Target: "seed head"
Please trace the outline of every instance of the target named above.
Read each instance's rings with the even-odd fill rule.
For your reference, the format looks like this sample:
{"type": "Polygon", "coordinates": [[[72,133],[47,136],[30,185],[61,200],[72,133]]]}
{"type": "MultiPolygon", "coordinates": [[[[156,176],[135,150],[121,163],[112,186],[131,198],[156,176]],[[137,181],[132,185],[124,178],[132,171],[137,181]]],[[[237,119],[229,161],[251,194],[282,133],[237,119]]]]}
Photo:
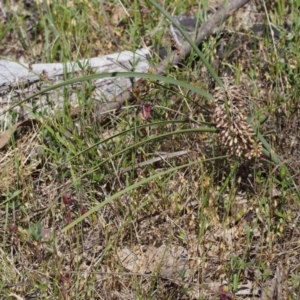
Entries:
{"type": "Polygon", "coordinates": [[[217,128],[220,129],[219,140],[223,148],[232,156],[245,157],[246,159],[250,159],[261,155],[262,149],[262,144],[255,138],[255,133],[250,125],[246,121],[247,110],[248,106],[247,101],[249,98],[247,91],[239,86],[229,84],[227,80],[224,87],[217,87],[214,92],[215,104],[215,108],[213,118],[217,128]]]}

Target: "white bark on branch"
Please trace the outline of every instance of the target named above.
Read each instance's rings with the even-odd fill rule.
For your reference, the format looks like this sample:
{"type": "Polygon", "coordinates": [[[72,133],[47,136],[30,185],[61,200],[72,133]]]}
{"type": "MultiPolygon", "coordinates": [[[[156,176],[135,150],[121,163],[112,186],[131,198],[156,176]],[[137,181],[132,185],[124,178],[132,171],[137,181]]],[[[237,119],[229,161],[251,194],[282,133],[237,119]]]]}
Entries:
{"type": "MultiPolygon", "coordinates": [[[[148,72],[149,64],[147,58],[149,51],[146,47],[135,52],[127,51],[84,60],[77,62],[42,64],[34,64],[31,66],[7,60],[0,60],[0,126],[3,121],[2,127],[7,127],[11,120],[11,112],[6,112],[9,108],[32,94],[52,85],[64,81],[64,78],[73,78],[81,76],[81,73],[89,68],[93,73],[137,71],[138,72],[148,72]]],[[[14,112],[19,114],[18,118],[32,118],[33,116],[31,112],[47,114],[56,109],[62,108],[65,101],[65,88],[61,88],[38,97],[29,103],[25,103],[15,108],[14,112]]],[[[93,82],[94,89],[93,94],[93,99],[102,105],[105,105],[111,101],[116,99],[117,96],[131,89],[132,84],[129,78],[110,78],[106,79],[99,79],[93,82]]],[[[78,106],[78,93],[82,85],[81,83],[68,87],[70,105],[74,107],[78,106]]]]}

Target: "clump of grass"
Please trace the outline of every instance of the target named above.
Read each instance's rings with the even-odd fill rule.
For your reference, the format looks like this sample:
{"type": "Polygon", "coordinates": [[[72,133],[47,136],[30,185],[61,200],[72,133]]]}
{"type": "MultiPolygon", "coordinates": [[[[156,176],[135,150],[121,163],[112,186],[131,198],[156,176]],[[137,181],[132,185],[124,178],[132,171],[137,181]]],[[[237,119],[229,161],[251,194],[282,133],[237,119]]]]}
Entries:
{"type": "MultiPolygon", "coordinates": [[[[202,298],[211,299],[239,292],[242,284],[274,285],[277,265],[289,266],[281,280],[283,297],[292,299],[297,293],[298,257],[294,247],[298,239],[298,153],[294,147],[279,136],[292,137],[296,135],[297,121],[296,97],[297,67],[273,64],[275,55],[297,60],[297,39],[284,37],[288,44],[283,53],[270,37],[262,41],[263,56],[257,51],[253,55],[239,56],[238,63],[222,61],[237,71],[235,81],[251,83],[254,87],[247,96],[247,112],[241,98],[246,91],[233,89],[234,99],[229,99],[222,93],[215,95],[216,100],[222,101],[223,110],[218,112],[213,124],[213,90],[200,90],[210,86],[210,82],[199,82],[198,72],[204,68],[201,61],[170,71],[167,77],[129,73],[116,75],[142,77],[160,81],[160,85],[140,98],[141,104],[126,104],[120,115],[109,115],[110,122],[101,125],[93,123],[86,117],[93,108],[87,107],[83,92],[79,127],[67,112],[43,122],[36,132],[12,143],[1,158],[1,211],[3,216],[0,227],[2,233],[0,266],[3,271],[0,282],[3,295],[8,299],[16,295],[23,297],[34,294],[43,299],[63,298],[78,299],[127,299],[134,298],[149,299],[202,298]],[[186,280],[183,273],[180,280],[174,281],[175,276],[163,277],[160,272],[148,274],[132,272],[117,257],[118,249],[131,248],[140,258],[149,248],[181,246],[189,252],[185,261],[192,276],[186,280]],[[242,125],[245,134],[221,140],[230,154],[237,153],[237,158],[218,156],[220,144],[216,144],[212,135],[224,134],[228,122],[234,122],[237,134],[242,125]],[[244,123],[246,115],[252,123],[266,114],[270,117],[262,128],[263,137],[244,123]],[[264,147],[263,159],[252,150],[261,152],[260,144],[256,147],[252,141],[253,133],[257,134],[264,147]],[[292,151],[293,156],[283,163],[274,155],[292,151]],[[146,105],[152,105],[145,119],[140,112],[146,105]],[[183,156],[163,156],[181,150],[187,151],[183,156]],[[36,147],[44,149],[37,157],[30,155],[36,147]],[[259,68],[262,64],[268,72],[263,74],[259,68]],[[237,152],[244,140],[247,147],[237,152]],[[246,160],[247,153],[257,159],[246,160]],[[281,111],[275,110],[274,101],[278,104],[281,111]],[[152,164],[151,158],[161,158],[152,164]],[[72,127],[72,134],[66,135],[72,127]]],[[[32,39],[26,34],[21,37],[7,32],[11,37],[18,38],[18,44],[34,49],[27,56],[34,61],[64,61],[144,45],[143,36],[161,29],[156,27],[161,19],[160,13],[148,3],[133,1],[103,4],[100,11],[98,1],[63,3],[54,0],[50,5],[37,3],[36,39],[32,39]],[[116,23],[109,23],[114,15],[116,23]]],[[[175,2],[164,4],[168,10],[187,10],[193,3],[180,3],[175,2]]],[[[285,10],[280,6],[267,12],[283,19],[285,10]]],[[[10,28],[20,26],[21,9],[16,17],[10,20],[10,28]]],[[[78,80],[87,81],[111,74],[90,74],[78,80]]],[[[3,32],[2,43],[8,43],[10,37],[3,32]]]]}

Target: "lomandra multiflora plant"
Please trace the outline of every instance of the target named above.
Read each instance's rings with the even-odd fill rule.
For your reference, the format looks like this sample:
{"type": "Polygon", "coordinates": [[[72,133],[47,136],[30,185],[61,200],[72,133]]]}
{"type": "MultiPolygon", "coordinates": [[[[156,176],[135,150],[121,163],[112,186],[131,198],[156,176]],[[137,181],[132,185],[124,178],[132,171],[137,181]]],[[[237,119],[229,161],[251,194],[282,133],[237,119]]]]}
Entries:
{"type": "Polygon", "coordinates": [[[249,97],[246,90],[239,86],[230,84],[229,82],[225,80],[224,87],[217,87],[214,92],[215,106],[213,117],[217,127],[220,131],[219,138],[220,143],[227,153],[233,156],[242,157],[248,159],[261,156],[262,152],[262,146],[256,137],[255,133],[251,126],[247,122],[246,120],[249,97]]]}

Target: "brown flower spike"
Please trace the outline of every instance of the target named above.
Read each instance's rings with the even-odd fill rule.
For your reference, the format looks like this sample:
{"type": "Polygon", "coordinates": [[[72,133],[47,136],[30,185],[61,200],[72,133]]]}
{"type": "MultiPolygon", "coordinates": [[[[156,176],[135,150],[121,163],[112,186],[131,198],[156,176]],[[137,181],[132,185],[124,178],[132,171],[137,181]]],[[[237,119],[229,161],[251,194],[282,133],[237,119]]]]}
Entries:
{"type": "Polygon", "coordinates": [[[219,137],[221,144],[230,155],[249,159],[260,156],[262,152],[262,144],[255,138],[255,133],[250,125],[246,121],[247,110],[248,104],[247,105],[248,96],[246,90],[238,86],[229,84],[226,80],[223,87],[217,87],[214,92],[215,104],[215,108],[213,118],[217,126],[217,128],[221,130],[219,137]]]}

